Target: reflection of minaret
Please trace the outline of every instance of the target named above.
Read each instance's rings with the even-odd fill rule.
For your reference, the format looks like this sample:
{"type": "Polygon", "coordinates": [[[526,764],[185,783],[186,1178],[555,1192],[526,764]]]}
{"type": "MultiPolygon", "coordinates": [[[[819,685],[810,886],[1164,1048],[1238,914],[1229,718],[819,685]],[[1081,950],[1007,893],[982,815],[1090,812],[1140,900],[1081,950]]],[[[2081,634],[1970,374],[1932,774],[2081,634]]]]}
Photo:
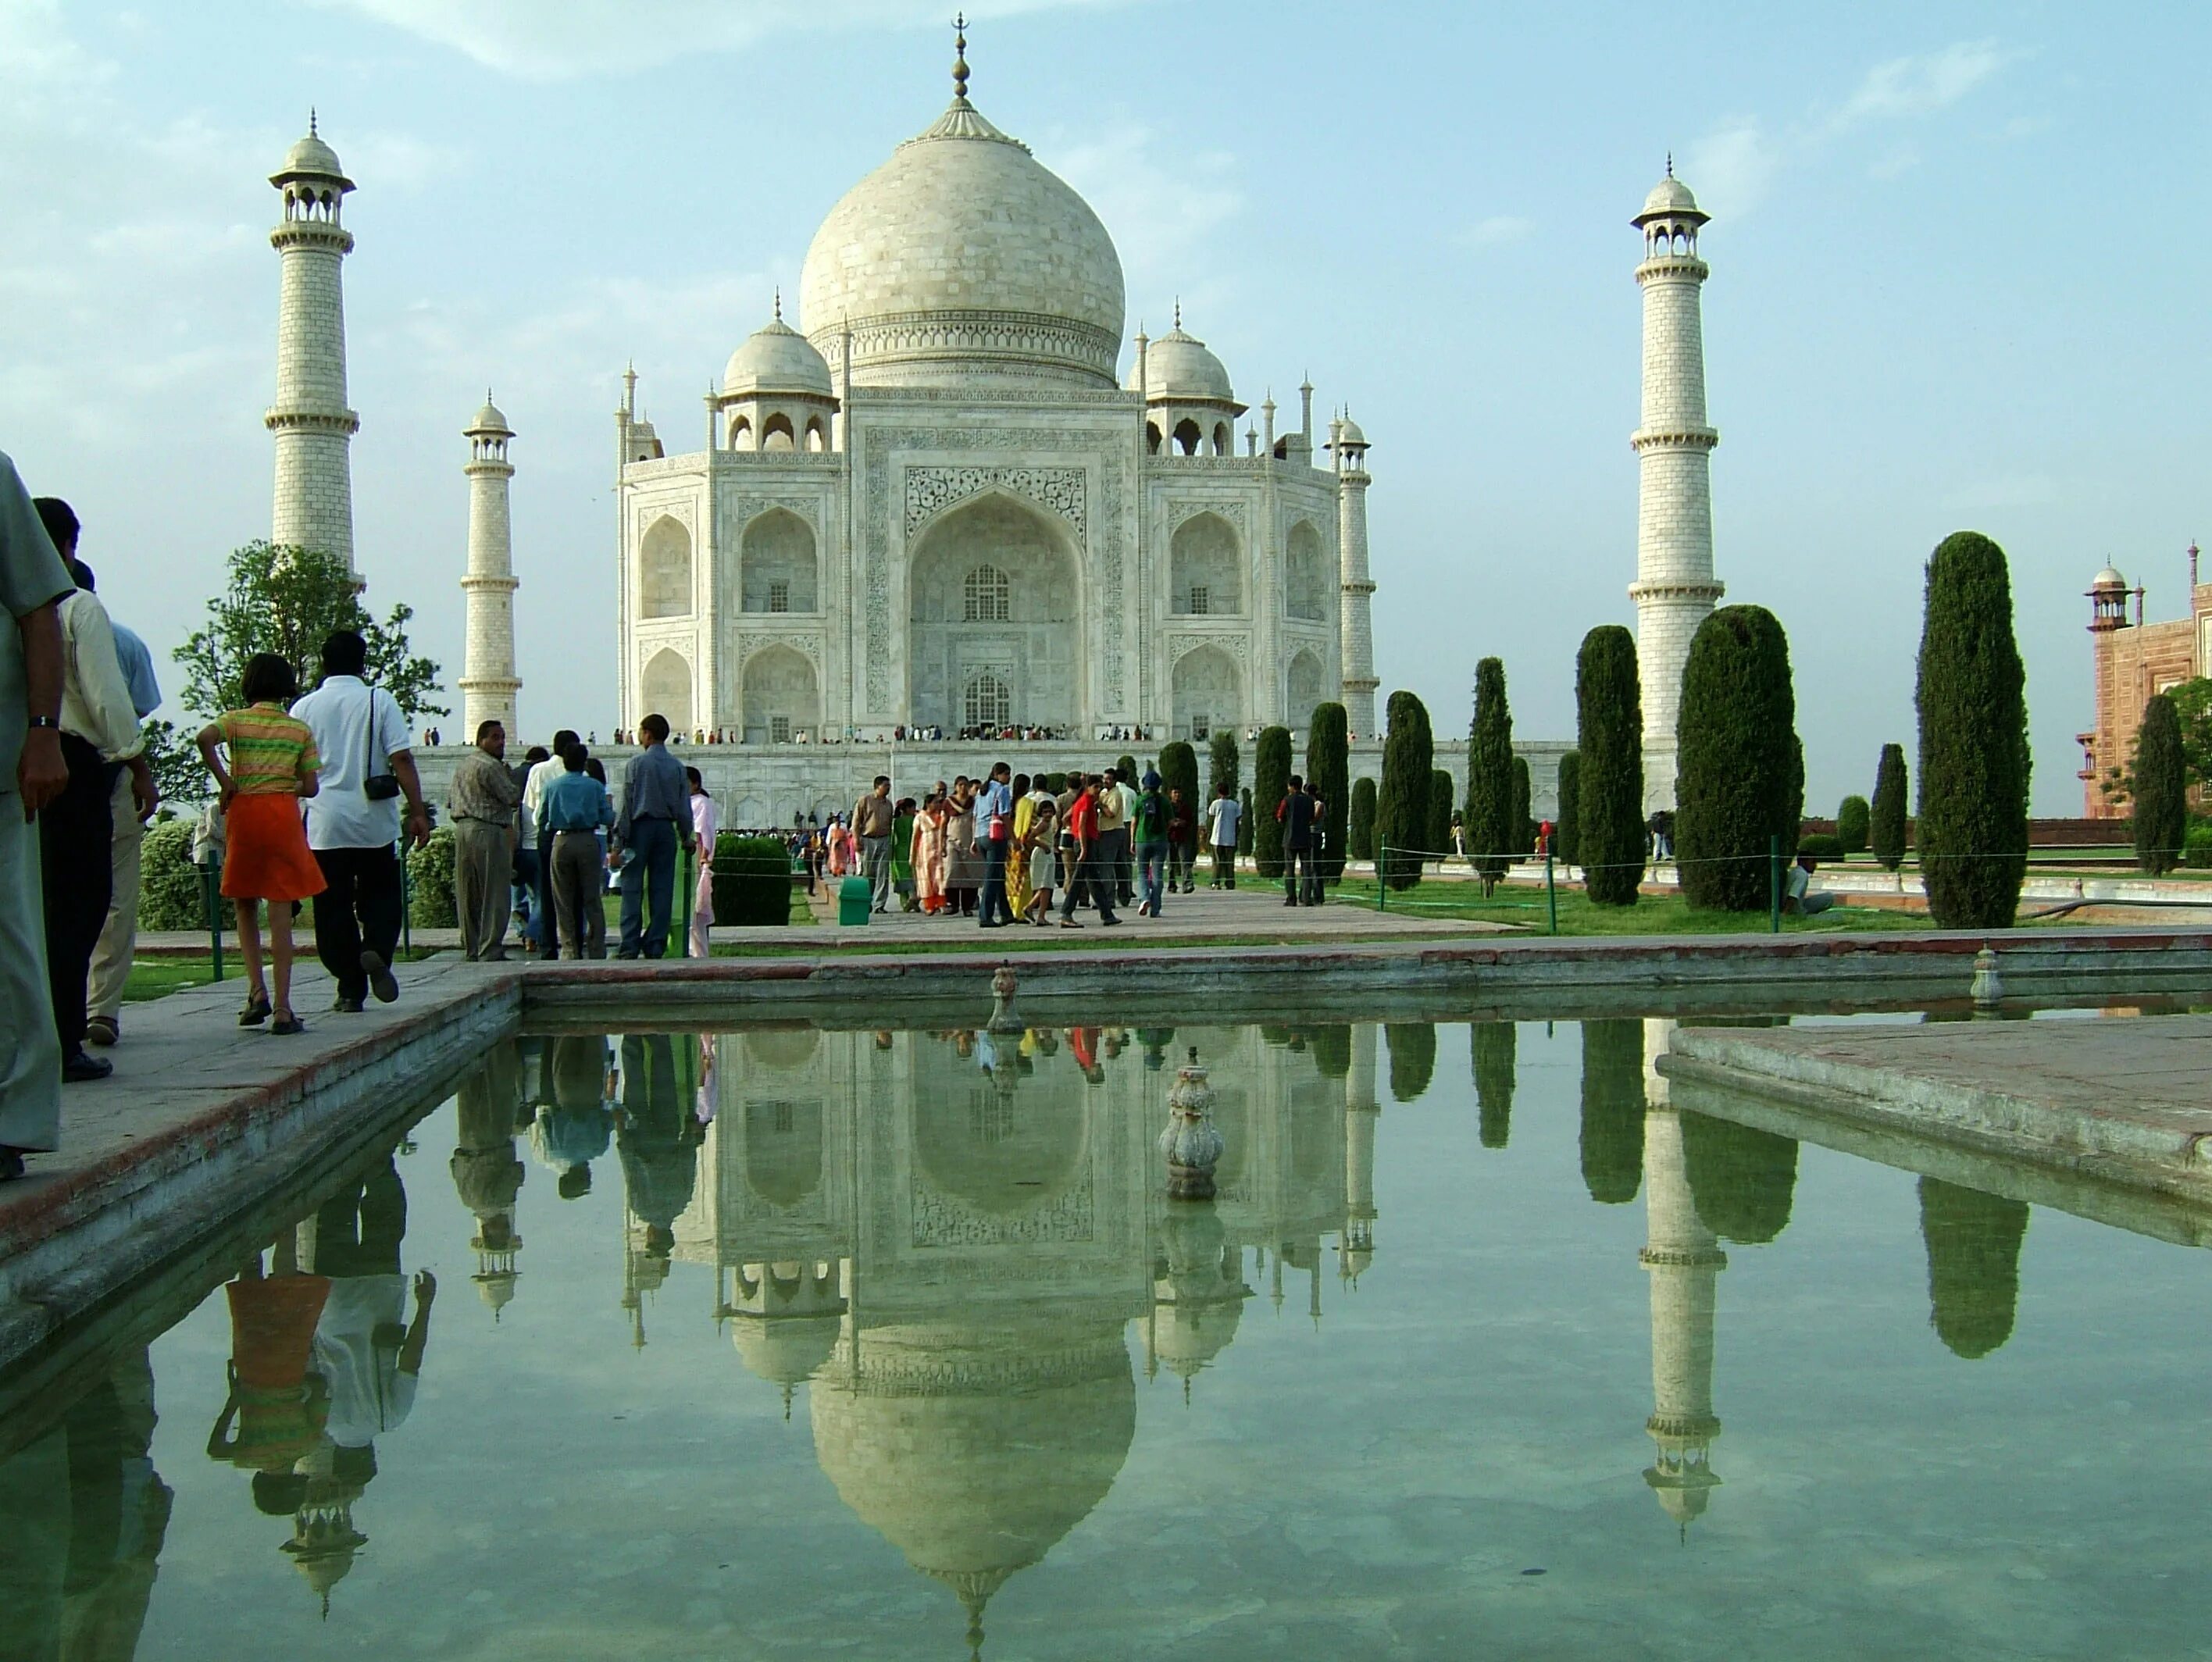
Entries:
{"type": "Polygon", "coordinates": [[[1645,1116],[1644,1164],[1649,1242],[1638,1259],[1651,1277],[1652,1359],[1655,1409],[1645,1428],[1657,1446],[1656,1463],[1643,1474],[1668,1513],[1684,1527],[1705,1510],[1711,1489],[1721,1482],[1710,1468],[1710,1447],[1722,1428],[1712,1410],[1716,1281],[1727,1259],[1695,1209],[1684,1160],[1680,1117],[1670,1108],[1655,1106],[1645,1116]]]}
{"type": "Polygon", "coordinates": [[[1352,1066],[1346,1083],[1346,1211],[1340,1274],[1355,1285],[1361,1272],[1370,1264],[1373,1253],[1373,1223],[1376,1215],[1373,1191],[1374,1145],[1380,1107],[1376,1089],[1376,1027],[1369,1022],[1353,1026],[1352,1066]]]}

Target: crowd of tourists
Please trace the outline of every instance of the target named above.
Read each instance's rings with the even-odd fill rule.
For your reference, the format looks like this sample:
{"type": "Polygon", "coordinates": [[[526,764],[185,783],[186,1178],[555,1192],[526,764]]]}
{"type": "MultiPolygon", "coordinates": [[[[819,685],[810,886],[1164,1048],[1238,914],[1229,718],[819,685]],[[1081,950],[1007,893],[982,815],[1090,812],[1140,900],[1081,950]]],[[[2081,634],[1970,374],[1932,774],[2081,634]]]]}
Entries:
{"type": "MultiPolygon", "coordinates": [[[[1078,911],[1091,912],[1103,927],[1121,925],[1118,908],[1134,906],[1137,915],[1158,919],[1170,894],[1193,894],[1201,845],[1210,851],[1209,889],[1234,890],[1243,804],[1225,783],[1201,806],[1151,769],[1132,779],[1117,767],[1057,775],[1017,773],[1000,761],[985,777],[939,781],[919,797],[892,798],[890,777],[878,775],[849,812],[791,835],[788,846],[811,890],[828,881],[855,877],[866,884],[872,913],[898,911],[974,921],[981,929],[1020,925],[1080,929],[1078,911]]],[[[1320,905],[1324,893],[1318,870],[1326,811],[1319,798],[1295,774],[1274,812],[1284,830],[1285,905],[1320,905]]]]}

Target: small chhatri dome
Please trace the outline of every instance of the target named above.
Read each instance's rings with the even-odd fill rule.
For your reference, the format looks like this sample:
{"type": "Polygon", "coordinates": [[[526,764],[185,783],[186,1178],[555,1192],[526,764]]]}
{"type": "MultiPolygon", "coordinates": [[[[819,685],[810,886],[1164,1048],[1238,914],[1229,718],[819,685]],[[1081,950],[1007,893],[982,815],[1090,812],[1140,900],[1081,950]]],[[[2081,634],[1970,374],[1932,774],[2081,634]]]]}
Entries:
{"type": "Polygon", "coordinates": [[[1369,448],[1369,443],[1363,431],[1350,416],[1347,411],[1340,420],[1334,441],[1339,448],[1369,448]]]}
{"type": "MultiPolygon", "coordinates": [[[[1158,402],[1234,403],[1232,384],[1226,368],[1201,340],[1183,331],[1178,305],[1174,331],[1149,343],[1144,361],[1144,389],[1150,399],[1158,402]]],[[[1139,391],[1136,368],[1133,366],[1127,390],[1139,391]]]]}
{"type": "Polygon", "coordinates": [[[1693,194],[1685,184],[1674,175],[1670,156],[1667,173],[1648,195],[1643,210],[1632,222],[1640,227],[1650,220],[1661,217],[1689,218],[1702,222],[1709,217],[1699,209],[1693,194]]]}
{"type": "Polygon", "coordinates": [[[346,183],[340,161],[332,149],[319,138],[315,114],[311,111],[310,132],[297,141],[287,153],[278,173],[273,176],[271,182],[280,184],[289,179],[309,177],[337,179],[346,183]]]}
{"type": "Polygon", "coordinates": [[[745,340],[728,359],[723,376],[722,397],[728,398],[760,394],[794,394],[825,398],[834,397],[834,384],[826,361],[807,340],[781,321],[780,293],[775,318],[745,340]]]}
{"type": "Polygon", "coordinates": [[[2117,590],[2124,591],[2127,588],[2126,579],[2115,567],[2108,564],[2098,573],[2093,583],[2093,591],[2117,590]]]}
{"type": "Polygon", "coordinates": [[[514,433],[503,414],[491,400],[490,391],[487,389],[486,400],[464,433],[465,437],[514,437],[514,433]]]}

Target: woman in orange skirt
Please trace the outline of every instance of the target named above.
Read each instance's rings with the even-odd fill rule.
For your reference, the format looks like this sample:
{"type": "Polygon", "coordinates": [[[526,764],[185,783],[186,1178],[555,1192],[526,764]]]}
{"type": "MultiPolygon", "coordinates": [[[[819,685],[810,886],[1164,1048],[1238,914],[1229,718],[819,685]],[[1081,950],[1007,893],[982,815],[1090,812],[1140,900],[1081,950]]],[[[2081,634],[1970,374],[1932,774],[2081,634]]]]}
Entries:
{"type": "Polygon", "coordinates": [[[219,788],[227,831],[221,894],[234,901],[250,993],[238,1020],[243,1028],[270,1022],[269,1032],[284,1036],[306,1031],[290,1006],[292,904],[321,893],[326,883],[307,843],[298,803],[318,793],[319,758],[311,729],[285,712],[299,694],[293,665],[279,655],[263,653],[248,660],[240,687],[247,707],[222,714],[198,734],[198,746],[219,788]],[[268,901],[274,999],[264,980],[257,913],[261,901],[268,901]],[[228,749],[228,767],[217,754],[218,745],[228,749]]]}

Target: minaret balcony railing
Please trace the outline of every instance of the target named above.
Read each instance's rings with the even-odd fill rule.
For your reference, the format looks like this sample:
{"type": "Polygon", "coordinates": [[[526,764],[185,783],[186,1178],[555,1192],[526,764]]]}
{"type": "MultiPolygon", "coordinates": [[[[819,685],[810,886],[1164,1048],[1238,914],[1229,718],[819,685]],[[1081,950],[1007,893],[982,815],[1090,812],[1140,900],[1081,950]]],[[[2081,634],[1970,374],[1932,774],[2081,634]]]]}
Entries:
{"type": "Polygon", "coordinates": [[[360,424],[357,414],[350,409],[341,410],[272,408],[264,412],[264,426],[271,431],[294,430],[317,431],[349,436],[358,430],[360,424]]]}
{"type": "Polygon", "coordinates": [[[1632,449],[1640,454],[1647,451],[1675,449],[1711,451],[1717,446],[1719,436],[1717,430],[1709,426],[1686,426],[1662,428],[1640,428],[1631,435],[1632,449]]]}
{"type": "Polygon", "coordinates": [[[1644,261],[1636,269],[1635,276],[1639,283],[1661,277],[1686,277],[1702,282],[1710,276],[1710,265],[1694,255],[1663,254],[1644,261]]]}
{"type": "Polygon", "coordinates": [[[319,248],[332,250],[341,255],[351,252],[356,242],[351,233],[335,222],[300,220],[281,223],[270,233],[270,245],[281,252],[296,248],[319,248]]]}

